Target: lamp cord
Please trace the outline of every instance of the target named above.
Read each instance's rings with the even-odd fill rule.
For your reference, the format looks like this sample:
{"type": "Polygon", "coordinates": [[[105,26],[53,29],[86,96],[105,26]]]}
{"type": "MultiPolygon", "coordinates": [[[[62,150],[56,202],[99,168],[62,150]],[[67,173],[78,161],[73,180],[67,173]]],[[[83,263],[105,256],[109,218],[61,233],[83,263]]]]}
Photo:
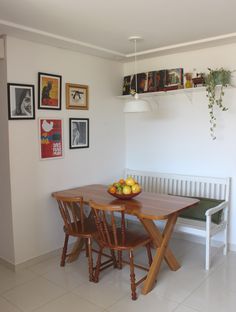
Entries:
{"type": "Polygon", "coordinates": [[[134,41],[135,55],[135,88],[136,90],[135,90],[137,94],[137,62],[136,50],[137,46],[136,48],[136,40],[137,42],[136,38],[134,41]]]}

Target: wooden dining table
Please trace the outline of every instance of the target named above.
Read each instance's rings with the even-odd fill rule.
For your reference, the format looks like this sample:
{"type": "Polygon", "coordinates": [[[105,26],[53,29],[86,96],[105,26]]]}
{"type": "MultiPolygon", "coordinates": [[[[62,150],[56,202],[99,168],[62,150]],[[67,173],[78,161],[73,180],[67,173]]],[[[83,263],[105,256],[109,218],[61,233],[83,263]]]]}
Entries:
{"type": "MultiPolygon", "coordinates": [[[[200,201],[197,199],[147,192],[143,192],[133,199],[117,199],[115,198],[107,192],[107,186],[97,184],[95,185],[88,185],[52,193],[53,196],[60,195],[67,197],[73,197],[82,196],[84,204],[89,204],[89,200],[99,203],[117,205],[125,205],[125,214],[136,216],[140,221],[152,239],[156,251],[153,260],[142,288],[142,294],[146,294],[152,290],[160,270],[161,264],[164,259],[172,271],[176,271],[181,267],[168,245],[175,225],[180,212],[189,207],[196,205],[200,201]],[[163,232],[160,230],[155,222],[157,220],[164,220],[166,221],[163,232]]],[[[74,246],[70,262],[77,258],[82,247],[81,241],[78,241],[74,246]]]]}

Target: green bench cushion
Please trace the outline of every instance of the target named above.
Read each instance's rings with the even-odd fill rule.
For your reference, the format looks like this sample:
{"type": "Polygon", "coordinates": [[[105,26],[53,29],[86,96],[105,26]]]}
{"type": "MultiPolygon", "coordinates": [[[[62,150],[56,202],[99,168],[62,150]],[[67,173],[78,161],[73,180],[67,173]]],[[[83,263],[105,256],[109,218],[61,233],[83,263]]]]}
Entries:
{"type": "MultiPolygon", "coordinates": [[[[195,220],[206,221],[206,217],[205,214],[208,209],[215,207],[224,202],[224,200],[219,200],[207,198],[197,197],[190,197],[191,198],[195,198],[200,200],[199,203],[192,207],[186,209],[182,212],[181,212],[179,216],[183,218],[191,219],[195,220]]],[[[221,221],[223,211],[221,210],[212,215],[212,222],[218,225],[221,221]]],[[[190,196],[183,196],[185,197],[189,197],[190,196]]]]}

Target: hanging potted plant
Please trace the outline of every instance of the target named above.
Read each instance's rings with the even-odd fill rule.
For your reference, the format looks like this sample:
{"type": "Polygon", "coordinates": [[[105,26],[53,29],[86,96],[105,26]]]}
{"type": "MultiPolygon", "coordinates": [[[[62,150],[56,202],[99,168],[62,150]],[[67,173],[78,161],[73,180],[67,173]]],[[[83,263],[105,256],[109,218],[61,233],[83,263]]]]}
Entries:
{"type": "Polygon", "coordinates": [[[227,107],[223,105],[223,103],[224,89],[230,84],[231,80],[231,76],[232,72],[230,70],[226,70],[223,68],[213,70],[209,68],[208,67],[209,73],[205,75],[205,82],[207,95],[209,102],[208,106],[209,110],[210,120],[210,134],[213,140],[216,139],[215,132],[216,122],[216,118],[214,114],[214,106],[216,105],[223,111],[227,111],[228,109],[227,107]]]}

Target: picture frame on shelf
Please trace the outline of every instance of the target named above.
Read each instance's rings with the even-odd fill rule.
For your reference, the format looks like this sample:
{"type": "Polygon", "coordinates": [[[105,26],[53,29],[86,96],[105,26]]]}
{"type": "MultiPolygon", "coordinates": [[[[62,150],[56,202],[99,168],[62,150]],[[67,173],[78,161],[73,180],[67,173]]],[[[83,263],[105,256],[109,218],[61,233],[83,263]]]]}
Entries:
{"type": "Polygon", "coordinates": [[[39,72],[38,75],[38,109],[40,109],[61,110],[61,92],[62,76],[58,75],[39,72]]]}
{"type": "Polygon", "coordinates": [[[126,75],[123,79],[123,82],[122,95],[128,95],[130,94],[131,84],[131,75],[127,76],[126,75]]]}
{"type": "Polygon", "coordinates": [[[70,118],[69,121],[69,135],[70,149],[87,148],[89,147],[89,119],[87,118],[70,118]]]}
{"type": "Polygon", "coordinates": [[[173,68],[175,69],[170,69],[166,70],[166,76],[165,87],[165,91],[172,90],[180,89],[184,88],[183,69],[184,68],[173,68]]]}
{"type": "Polygon", "coordinates": [[[34,85],[27,84],[9,83],[7,84],[8,96],[8,116],[9,120],[30,120],[35,119],[35,98],[34,85]]]}
{"type": "Polygon", "coordinates": [[[87,110],[88,110],[89,102],[89,89],[88,85],[74,84],[70,83],[66,83],[66,108],[68,109],[87,110]]]}
{"type": "Polygon", "coordinates": [[[136,90],[138,94],[139,93],[143,93],[147,92],[148,88],[148,74],[147,72],[144,72],[140,73],[136,74],[138,75],[133,75],[131,76],[130,89],[131,93],[136,93],[136,90]],[[136,78],[137,79],[137,91],[136,89],[136,78]]]}
{"type": "Polygon", "coordinates": [[[49,159],[54,159],[63,158],[64,156],[63,130],[63,119],[55,118],[50,118],[39,118],[39,133],[40,155],[40,159],[44,160],[49,159]]]}

